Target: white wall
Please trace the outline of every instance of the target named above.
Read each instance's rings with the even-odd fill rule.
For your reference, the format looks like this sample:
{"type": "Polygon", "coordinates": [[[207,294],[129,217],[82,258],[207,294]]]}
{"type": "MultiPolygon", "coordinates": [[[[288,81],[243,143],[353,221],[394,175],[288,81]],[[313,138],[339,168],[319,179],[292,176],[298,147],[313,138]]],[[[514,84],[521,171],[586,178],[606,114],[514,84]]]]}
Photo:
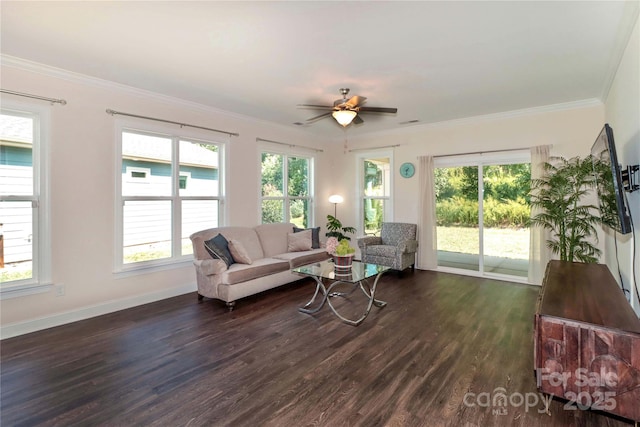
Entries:
{"type": "MultiPolygon", "coordinates": [[[[163,271],[131,275],[115,275],[113,258],[115,235],[114,210],[116,171],[115,150],[116,144],[115,123],[118,118],[105,113],[106,108],[240,133],[228,145],[227,225],[256,225],[259,221],[259,203],[257,198],[259,182],[258,145],[256,137],[311,147],[323,146],[323,141],[315,140],[295,129],[290,129],[123,87],[34,65],[24,64],[2,65],[2,89],[65,99],[68,104],[48,107],[48,103],[2,94],[1,102],[31,102],[51,109],[50,166],[52,249],[52,277],[54,285],[64,285],[66,295],[57,297],[55,291],[1,300],[0,305],[2,338],[195,290],[195,272],[190,263],[163,271]]],[[[324,189],[321,178],[318,185],[317,223],[324,226],[326,213],[332,208],[324,196],[331,190],[324,189]]],[[[326,153],[317,153],[317,171],[325,169],[326,153]]],[[[157,122],[141,121],[142,125],[154,126],[157,122]]]]}
{"type": "MultiPolygon", "coordinates": [[[[634,29],[605,102],[606,120],[613,128],[614,136],[619,162],[624,166],[635,164],[640,164],[640,33],[638,19],[634,29]]],[[[633,284],[633,256],[635,252],[635,270],[637,275],[640,271],[640,236],[634,239],[632,235],[617,236],[619,260],[622,279],[627,289],[632,288],[632,306],[640,316],[640,304],[637,297],[637,291],[633,284]]],[[[640,190],[633,193],[627,193],[636,235],[640,232],[640,190]]],[[[607,264],[617,278],[617,266],[614,242],[615,237],[611,232],[606,237],[606,251],[605,258],[607,264]]]]}
{"type": "MultiPolygon", "coordinates": [[[[419,191],[419,177],[417,172],[411,179],[402,178],[399,173],[399,166],[406,161],[418,165],[417,156],[428,155],[439,155],[496,150],[524,148],[549,144],[554,145],[550,154],[568,157],[578,156],[583,157],[590,153],[590,149],[604,122],[604,105],[597,101],[587,101],[579,103],[555,106],[555,107],[488,116],[424,126],[414,126],[399,132],[358,138],[348,141],[349,150],[370,147],[380,147],[398,144],[393,150],[393,171],[394,221],[418,223],[419,191]]],[[[355,207],[356,189],[350,184],[356,181],[356,157],[360,152],[345,152],[341,143],[336,143],[333,148],[332,174],[335,191],[345,196],[345,203],[339,207],[339,218],[348,225],[357,225],[357,213],[355,207]]]]}

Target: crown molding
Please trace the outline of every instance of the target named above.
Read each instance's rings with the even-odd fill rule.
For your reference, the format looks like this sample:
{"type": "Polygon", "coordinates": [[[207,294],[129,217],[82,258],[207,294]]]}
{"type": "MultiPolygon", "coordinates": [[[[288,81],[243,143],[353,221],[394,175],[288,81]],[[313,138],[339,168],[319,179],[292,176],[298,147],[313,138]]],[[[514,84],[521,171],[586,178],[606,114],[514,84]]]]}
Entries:
{"type": "Polygon", "coordinates": [[[256,119],[248,116],[245,116],[198,103],[123,84],[47,65],[3,54],[0,57],[0,62],[4,66],[35,73],[79,84],[107,90],[117,90],[139,97],[150,98],[165,103],[174,104],[208,113],[214,113],[245,120],[257,121],[256,119]]]}
{"type": "Polygon", "coordinates": [[[12,56],[0,53],[0,62],[2,66],[38,74],[96,88],[112,91],[117,90],[133,96],[157,101],[169,105],[178,106],[205,113],[219,115],[264,126],[274,127],[301,135],[319,142],[321,139],[299,129],[264,120],[254,117],[244,115],[171,96],[91,76],[12,56]]]}
{"type": "Polygon", "coordinates": [[[457,119],[448,120],[437,122],[412,125],[401,129],[395,129],[360,135],[349,138],[350,140],[355,141],[369,137],[404,135],[432,129],[452,127],[477,124],[494,121],[527,116],[577,109],[604,106],[603,102],[600,99],[594,98],[547,105],[535,107],[502,112],[457,119]]]}
{"type": "Polygon", "coordinates": [[[629,43],[635,27],[638,23],[640,16],[640,1],[625,2],[623,16],[616,35],[616,41],[610,56],[610,62],[602,90],[601,99],[606,100],[608,96],[629,43]]]}
{"type": "MultiPolygon", "coordinates": [[[[4,54],[0,54],[0,63],[4,66],[35,73],[75,83],[112,91],[117,90],[138,97],[155,100],[173,106],[179,106],[201,112],[220,115],[260,125],[278,128],[288,132],[293,132],[317,141],[335,142],[344,140],[343,136],[327,139],[320,138],[302,130],[256,118],[239,114],[198,103],[154,92],[91,76],[4,54]]],[[[538,114],[598,106],[603,105],[602,100],[595,98],[581,100],[529,108],[449,120],[437,122],[412,125],[399,129],[395,129],[372,132],[349,137],[349,140],[356,141],[373,137],[405,135],[435,128],[452,127],[538,114]]]]}

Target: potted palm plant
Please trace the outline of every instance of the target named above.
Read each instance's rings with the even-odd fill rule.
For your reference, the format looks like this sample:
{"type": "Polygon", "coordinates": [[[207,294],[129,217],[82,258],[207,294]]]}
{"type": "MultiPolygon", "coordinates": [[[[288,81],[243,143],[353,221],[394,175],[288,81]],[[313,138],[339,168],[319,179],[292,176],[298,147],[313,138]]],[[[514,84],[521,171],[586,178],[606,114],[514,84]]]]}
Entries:
{"type": "Polygon", "coordinates": [[[595,186],[595,178],[593,168],[592,157],[588,156],[583,159],[576,157],[569,159],[562,157],[553,157],[543,165],[545,173],[542,178],[532,180],[531,191],[531,206],[540,208],[541,212],[531,218],[531,224],[543,227],[549,231],[551,235],[546,246],[563,261],[575,261],[587,263],[597,262],[601,251],[593,244],[598,241],[595,226],[600,223],[597,206],[585,202],[584,199],[595,186]]]}

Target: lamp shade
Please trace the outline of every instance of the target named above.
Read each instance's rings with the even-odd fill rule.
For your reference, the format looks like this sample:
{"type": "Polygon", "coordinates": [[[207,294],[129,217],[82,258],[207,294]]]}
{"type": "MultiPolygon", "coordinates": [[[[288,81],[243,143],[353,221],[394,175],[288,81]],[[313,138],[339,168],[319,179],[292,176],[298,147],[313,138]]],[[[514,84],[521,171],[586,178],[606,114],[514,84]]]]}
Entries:
{"type": "Polygon", "coordinates": [[[344,200],[342,196],[338,195],[331,195],[328,200],[331,203],[337,204],[338,203],[342,203],[344,200]]]}
{"type": "Polygon", "coordinates": [[[332,112],[332,115],[335,119],[340,125],[345,126],[349,125],[353,120],[357,114],[355,111],[347,110],[340,110],[332,112]]]}

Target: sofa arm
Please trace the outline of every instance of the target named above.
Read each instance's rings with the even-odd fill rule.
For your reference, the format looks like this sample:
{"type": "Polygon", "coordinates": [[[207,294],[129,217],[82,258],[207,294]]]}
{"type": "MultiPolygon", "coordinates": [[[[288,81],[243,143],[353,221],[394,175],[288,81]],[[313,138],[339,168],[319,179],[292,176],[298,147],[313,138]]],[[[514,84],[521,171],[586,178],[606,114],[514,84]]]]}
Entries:
{"type": "Polygon", "coordinates": [[[221,273],[227,270],[228,267],[224,261],[217,259],[207,259],[203,260],[197,259],[192,262],[198,270],[204,275],[207,276],[221,273]]]}
{"type": "Polygon", "coordinates": [[[358,246],[361,250],[365,248],[366,248],[367,245],[378,245],[382,243],[382,241],[381,237],[377,236],[365,236],[357,239],[357,242],[358,246]]]}

